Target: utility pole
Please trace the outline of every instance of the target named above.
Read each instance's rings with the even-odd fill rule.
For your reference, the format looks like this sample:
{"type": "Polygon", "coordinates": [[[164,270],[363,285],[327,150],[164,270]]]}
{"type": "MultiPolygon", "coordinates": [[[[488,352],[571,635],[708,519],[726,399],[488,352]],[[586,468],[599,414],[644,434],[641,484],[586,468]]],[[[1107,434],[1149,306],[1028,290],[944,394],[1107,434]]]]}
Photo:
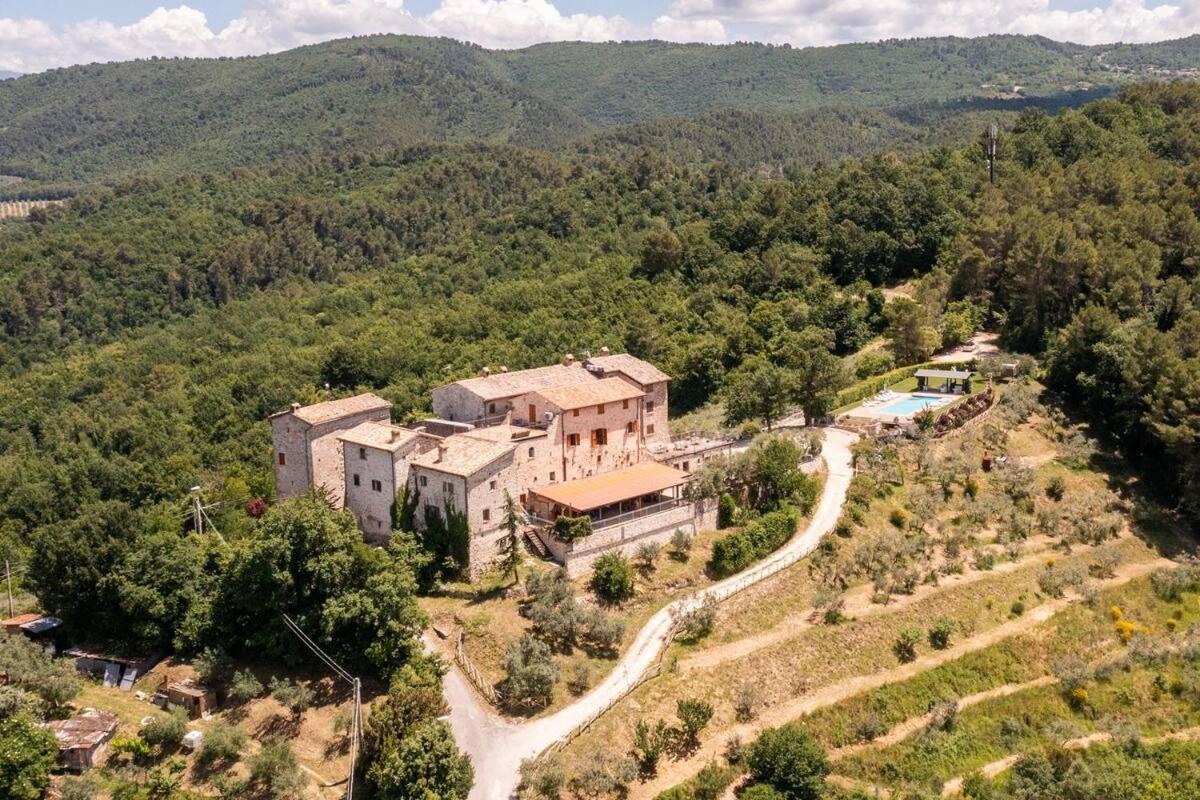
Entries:
{"type": "Polygon", "coordinates": [[[985,157],[988,168],[989,183],[995,184],[995,166],[997,157],[998,145],[998,127],[995,123],[989,124],[988,136],[988,140],[984,145],[985,157]]]}
{"type": "Polygon", "coordinates": [[[14,610],[12,586],[12,573],[9,560],[5,558],[5,566],[7,587],[8,609],[8,614],[9,618],[14,617],[14,610]]]}
{"type": "Polygon", "coordinates": [[[190,491],[192,498],[192,503],[193,529],[198,535],[203,535],[203,526],[204,514],[201,505],[199,491],[200,493],[200,486],[193,486],[190,491]]]}
{"type": "Polygon", "coordinates": [[[362,735],[361,682],[359,678],[352,676],[317,645],[287,614],[280,612],[285,625],[298,639],[336,674],[351,685],[353,692],[353,703],[351,729],[350,765],[346,781],[346,800],[353,800],[354,790],[354,780],[362,735]]]}

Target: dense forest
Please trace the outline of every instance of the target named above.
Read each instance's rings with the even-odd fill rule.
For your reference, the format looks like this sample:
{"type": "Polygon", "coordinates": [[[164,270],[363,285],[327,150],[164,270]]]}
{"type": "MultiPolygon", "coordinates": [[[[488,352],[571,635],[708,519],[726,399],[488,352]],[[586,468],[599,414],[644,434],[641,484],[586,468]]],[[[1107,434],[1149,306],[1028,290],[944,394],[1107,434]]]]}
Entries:
{"type": "Polygon", "coordinates": [[[1025,36],[949,37],[800,49],[746,43],[724,46],[670,44],[665,42],[557,43],[510,51],[491,51],[447,39],[375,35],[331,42],[266,56],[225,59],[163,59],[63,68],[0,83],[0,115],[6,122],[0,145],[0,174],[25,178],[24,184],[6,187],[5,196],[38,197],[68,191],[82,181],[117,178],[148,169],[169,175],[244,166],[336,150],[406,147],[426,142],[490,142],[559,149],[616,129],[609,146],[624,139],[619,127],[660,122],[659,128],[633,129],[628,137],[665,136],[712,156],[712,124],[730,121],[704,116],[732,111],[766,115],[772,122],[765,131],[742,123],[738,139],[751,135],[755,145],[722,151],[722,160],[754,166],[757,158],[814,163],[877,152],[924,136],[915,126],[971,111],[1072,106],[1109,92],[1132,76],[1200,68],[1200,45],[1195,38],[1149,45],[1084,47],[1025,36]],[[859,114],[848,141],[838,135],[837,124],[859,114]]]}
{"type": "Polygon", "coordinates": [[[55,612],[92,616],[58,587],[121,584],[102,620],[91,619],[94,632],[161,643],[176,626],[170,601],[155,606],[158,623],[146,628],[133,586],[158,574],[140,562],[157,538],[184,525],[188,487],[225,502],[215,522],[234,541],[254,523],[243,503],[271,496],[268,414],[289,404],[369,388],[395,402],[399,416],[423,412],[430,387],[492,365],[532,366],[605,345],[646,357],[672,373],[675,411],[696,406],[788,353],[848,355],[886,328],[902,361],[920,360],[969,309],[1001,331],[1006,346],[1040,357],[1050,386],[1127,453],[1193,521],[1200,512],[1200,277],[1200,190],[1195,179],[1200,86],[1161,83],[1055,116],[1026,111],[1005,138],[996,184],[989,185],[976,148],[939,148],[905,159],[890,155],[771,178],[720,167],[683,164],[649,151],[624,159],[587,155],[559,156],[501,146],[433,146],[371,155],[313,158],[292,166],[123,182],[0,228],[2,336],[0,343],[0,536],[8,553],[34,552],[32,577],[55,612]],[[919,275],[916,300],[885,304],[879,286],[919,275]]]}

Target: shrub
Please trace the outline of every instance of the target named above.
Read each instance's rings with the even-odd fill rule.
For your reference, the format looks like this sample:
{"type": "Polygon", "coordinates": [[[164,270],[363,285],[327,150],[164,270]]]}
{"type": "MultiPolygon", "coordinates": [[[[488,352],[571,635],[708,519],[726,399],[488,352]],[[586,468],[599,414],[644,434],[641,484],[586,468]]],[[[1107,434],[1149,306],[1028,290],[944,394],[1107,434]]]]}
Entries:
{"type": "Polygon", "coordinates": [[[579,696],[586,692],[590,685],[590,669],[586,662],[579,661],[574,663],[571,669],[571,674],[566,681],[566,685],[569,691],[574,695],[579,696]]]}
{"type": "Polygon", "coordinates": [[[518,796],[522,800],[559,800],[567,779],[566,771],[561,754],[557,753],[523,761],[520,766],[521,779],[518,796]]]}
{"type": "Polygon", "coordinates": [[[244,669],[236,672],[231,679],[227,692],[229,699],[233,702],[238,704],[247,702],[261,695],[263,688],[262,684],[250,670],[244,669]]]}
{"type": "Polygon", "coordinates": [[[858,379],[862,380],[885,373],[894,368],[895,364],[894,356],[889,352],[881,350],[862,354],[855,362],[855,374],[858,379]]]}
{"type": "Polygon", "coordinates": [[[1022,616],[1026,609],[1024,602],[1019,600],[1013,602],[1010,608],[1010,614],[1015,617],[1022,616]]]}
{"type": "Polygon", "coordinates": [[[694,542],[693,537],[682,529],[676,529],[673,534],[670,542],[671,552],[671,557],[677,561],[686,563],[689,559],[694,542]]]}
{"type": "Polygon", "coordinates": [[[638,564],[639,569],[648,574],[654,571],[657,560],[661,552],[661,547],[658,543],[652,542],[644,542],[638,546],[635,555],[635,559],[638,564]]]}
{"type": "Polygon", "coordinates": [[[768,784],[759,783],[750,785],[740,796],[741,800],[789,800],[788,796],[783,794],[768,784]]]}
{"type": "Polygon", "coordinates": [[[712,631],[715,625],[717,614],[718,602],[713,594],[706,594],[701,604],[690,609],[682,614],[678,620],[679,629],[681,637],[690,641],[697,641],[709,635],[712,631]]]}
{"type": "Polygon", "coordinates": [[[916,659],[917,655],[916,650],[916,646],[922,637],[921,630],[914,628],[907,628],[902,630],[893,645],[893,651],[899,660],[904,663],[910,662],[916,659]]]}
{"type": "Polygon", "coordinates": [[[886,732],[887,729],[880,717],[874,712],[869,711],[855,724],[855,732],[859,741],[864,742],[869,742],[873,741],[881,735],[886,732]]]}
{"type": "Polygon", "coordinates": [[[710,566],[714,574],[721,577],[736,573],[782,546],[794,533],[797,522],[796,512],[789,508],[769,513],[749,523],[740,530],[726,535],[714,542],[710,566]]]}
{"type": "Polygon", "coordinates": [[[186,712],[181,709],[176,709],[168,714],[157,716],[141,728],[139,736],[149,746],[163,752],[176,750],[180,745],[186,732],[188,719],[186,712]]]}
{"type": "Polygon", "coordinates": [[[635,726],[632,754],[637,763],[639,771],[643,776],[652,776],[656,773],[658,762],[669,746],[671,738],[670,730],[664,720],[658,720],[656,724],[650,725],[640,719],[635,726]]]}
{"type": "Polygon", "coordinates": [[[679,699],[677,703],[677,715],[681,724],[679,731],[680,739],[683,746],[688,749],[695,748],[699,743],[699,734],[712,718],[714,710],[711,704],[699,699],[679,699]]]}
{"type": "Polygon", "coordinates": [[[727,528],[735,524],[738,511],[736,503],[732,495],[727,492],[721,494],[718,501],[717,516],[717,525],[718,529],[722,529],[727,528]]]}
{"type": "Polygon", "coordinates": [[[1151,575],[1151,583],[1154,593],[1163,600],[1176,601],[1186,592],[1193,592],[1200,591],[1200,563],[1190,562],[1177,567],[1156,569],[1151,575]]]}
{"type": "Polygon", "coordinates": [[[238,726],[229,724],[218,720],[212,723],[205,732],[198,758],[201,763],[206,765],[223,764],[229,764],[237,761],[247,741],[245,732],[238,726]]]}
{"type": "Polygon", "coordinates": [[[514,708],[538,708],[548,706],[553,697],[553,689],[558,677],[558,671],[549,645],[525,633],[520,639],[510,644],[506,653],[506,677],[503,684],[503,696],[507,705],[514,708]]]}
{"type": "Polygon", "coordinates": [[[573,516],[561,515],[555,521],[553,528],[554,534],[560,539],[566,542],[574,542],[590,536],[593,532],[592,522],[589,516],[573,516]]]}
{"type": "Polygon", "coordinates": [[[312,690],[306,685],[300,682],[277,678],[273,677],[270,682],[270,692],[272,697],[281,704],[288,708],[294,717],[298,718],[310,707],[313,697],[312,690]]]}
{"type": "Polygon", "coordinates": [[[757,783],[766,784],[790,800],[817,800],[823,795],[829,767],[825,752],[812,734],[798,725],[791,724],[764,731],[750,748],[747,758],[750,778],[757,783]]]}
{"type": "Polygon", "coordinates": [[[1062,476],[1056,475],[1050,478],[1045,487],[1045,493],[1047,497],[1055,501],[1061,501],[1065,495],[1066,489],[1066,483],[1062,476]]]}
{"type": "Polygon", "coordinates": [[[951,637],[953,633],[954,625],[952,621],[948,619],[939,619],[929,630],[928,635],[928,639],[931,646],[939,650],[946,649],[949,645],[951,637]]]}
{"type": "Polygon", "coordinates": [[[248,764],[251,782],[262,789],[269,797],[287,797],[299,794],[307,782],[290,744],[285,739],[269,739],[256,754],[251,757],[248,764]]]}
{"type": "Polygon", "coordinates": [[[98,794],[98,785],[94,776],[88,775],[78,777],[69,777],[64,779],[60,785],[59,800],[93,800],[98,794]]]}
{"type": "Polygon", "coordinates": [[[959,708],[957,700],[949,699],[934,704],[930,711],[928,727],[930,730],[945,731],[951,730],[956,722],[959,708]]]}
{"type": "Polygon", "coordinates": [[[762,701],[762,693],[759,684],[751,681],[746,681],[739,685],[734,696],[735,719],[740,723],[749,722],[755,718],[762,701]]]}
{"type": "Polygon", "coordinates": [[[893,526],[901,530],[906,528],[909,520],[909,516],[908,512],[900,508],[894,508],[889,515],[889,520],[893,526]]]}
{"type": "Polygon", "coordinates": [[[593,565],[593,573],[589,585],[599,598],[610,603],[619,603],[633,596],[634,587],[634,573],[629,561],[621,553],[611,552],[602,555],[596,559],[593,565]]]}

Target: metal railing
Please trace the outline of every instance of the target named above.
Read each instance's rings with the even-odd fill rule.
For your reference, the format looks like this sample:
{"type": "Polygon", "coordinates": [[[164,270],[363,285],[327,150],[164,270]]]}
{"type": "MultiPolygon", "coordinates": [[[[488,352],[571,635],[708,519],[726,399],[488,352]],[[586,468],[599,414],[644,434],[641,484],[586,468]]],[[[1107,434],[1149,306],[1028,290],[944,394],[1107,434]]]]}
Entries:
{"type": "MultiPolygon", "coordinates": [[[[642,507],[642,508],[612,516],[599,519],[592,519],[592,527],[593,531],[601,530],[666,511],[693,502],[682,498],[673,498],[642,507]]],[[[529,513],[528,518],[532,524],[553,528],[555,522],[529,513]]]]}

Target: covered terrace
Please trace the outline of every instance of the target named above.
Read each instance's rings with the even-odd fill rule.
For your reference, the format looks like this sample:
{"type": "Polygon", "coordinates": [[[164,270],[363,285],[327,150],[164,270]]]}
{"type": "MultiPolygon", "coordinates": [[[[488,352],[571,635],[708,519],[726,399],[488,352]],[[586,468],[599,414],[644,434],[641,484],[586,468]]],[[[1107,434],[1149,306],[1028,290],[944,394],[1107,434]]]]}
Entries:
{"type": "Polygon", "coordinates": [[[528,509],[536,521],[550,525],[560,516],[589,516],[595,529],[624,522],[674,507],[683,502],[682,488],[689,478],[688,473],[656,462],[644,462],[620,470],[529,490],[527,501],[528,509]]]}
{"type": "Polygon", "coordinates": [[[917,382],[917,392],[933,391],[931,381],[941,381],[940,389],[943,393],[970,394],[972,375],[970,371],[951,369],[938,369],[925,368],[916,370],[915,375],[917,382]]]}

